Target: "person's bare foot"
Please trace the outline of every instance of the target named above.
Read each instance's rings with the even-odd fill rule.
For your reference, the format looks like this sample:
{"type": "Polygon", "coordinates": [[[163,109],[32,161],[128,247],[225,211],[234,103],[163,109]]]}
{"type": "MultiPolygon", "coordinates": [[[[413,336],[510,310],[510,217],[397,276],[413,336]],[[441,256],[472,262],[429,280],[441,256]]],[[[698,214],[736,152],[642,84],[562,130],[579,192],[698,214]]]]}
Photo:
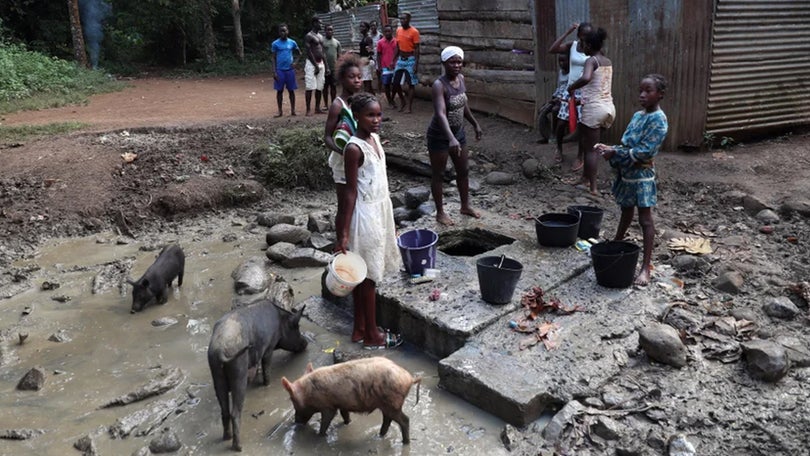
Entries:
{"type": "Polygon", "coordinates": [[[565,184],[571,185],[579,187],[581,186],[583,190],[584,189],[586,188],[585,185],[587,183],[584,178],[580,177],[571,177],[569,178],[565,178],[560,180],[565,184]]]}
{"type": "Polygon", "coordinates": [[[311,117],[313,115],[311,111],[309,110],[307,110],[305,114],[306,117],[311,117]]]}
{"type": "Polygon", "coordinates": [[[480,218],[481,214],[477,211],[470,207],[464,207],[460,209],[460,213],[464,215],[470,216],[476,218],[480,218]]]}
{"type": "Polygon", "coordinates": [[[321,109],[316,109],[315,112],[315,114],[323,114],[327,111],[319,110],[321,109]]]}
{"type": "Polygon", "coordinates": [[[272,117],[277,118],[282,117],[283,114],[280,112],[277,113],[272,117]]]}
{"type": "Polygon", "coordinates": [[[298,116],[297,115],[295,111],[292,111],[291,114],[291,116],[296,117],[294,116],[298,116]]]}
{"type": "Polygon", "coordinates": [[[437,222],[443,225],[450,226],[454,225],[454,223],[452,220],[446,213],[442,212],[443,213],[437,213],[436,218],[437,222]]]}
{"type": "Polygon", "coordinates": [[[399,111],[401,113],[405,112],[406,107],[407,106],[403,104],[400,108],[399,111]]]}
{"type": "Polygon", "coordinates": [[[645,268],[643,267],[641,271],[635,280],[633,284],[640,286],[647,286],[650,282],[651,276],[649,268],[645,268]]]}
{"type": "Polygon", "coordinates": [[[555,162],[558,163],[562,163],[563,161],[563,156],[562,151],[557,151],[556,155],[555,156],[555,162]]]}
{"type": "Polygon", "coordinates": [[[584,165],[584,162],[580,160],[577,160],[572,166],[570,170],[572,172],[576,172],[582,169],[584,165]]]}

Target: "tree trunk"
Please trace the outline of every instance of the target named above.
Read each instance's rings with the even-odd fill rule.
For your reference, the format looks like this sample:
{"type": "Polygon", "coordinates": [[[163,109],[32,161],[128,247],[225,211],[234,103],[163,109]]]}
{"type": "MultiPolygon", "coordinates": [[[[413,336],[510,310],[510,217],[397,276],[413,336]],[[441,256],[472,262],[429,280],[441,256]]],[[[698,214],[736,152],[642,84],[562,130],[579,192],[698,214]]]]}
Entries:
{"type": "Polygon", "coordinates": [[[67,0],[69,12],[71,34],[74,51],[74,57],[77,63],[83,67],[89,67],[89,64],[85,47],[78,3],[78,0],[67,0]]]}
{"type": "Polygon", "coordinates": [[[234,43],[236,55],[240,63],[244,63],[244,47],[241,23],[241,8],[242,10],[241,0],[232,0],[232,12],[234,31],[234,43]]]}
{"type": "Polygon", "coordinates": [[[212,22],[211,11],[212,11],[211,4],[211,0],[202,0],[204,38],[203,38],[205,59],[207,64],[211,65],[216,63],[215,39],[212,22]]]}

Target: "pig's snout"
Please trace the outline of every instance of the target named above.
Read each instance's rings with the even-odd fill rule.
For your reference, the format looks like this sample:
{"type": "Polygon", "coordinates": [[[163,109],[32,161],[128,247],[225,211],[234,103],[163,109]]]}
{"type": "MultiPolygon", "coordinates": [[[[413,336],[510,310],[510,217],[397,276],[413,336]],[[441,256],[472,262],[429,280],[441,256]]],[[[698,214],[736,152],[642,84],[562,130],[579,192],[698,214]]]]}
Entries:
{"type": "Polygon", "coordinates": [[[135,314],[137,311],[135,309],[131,309],[130,313],[133,314],[135,314]]]}

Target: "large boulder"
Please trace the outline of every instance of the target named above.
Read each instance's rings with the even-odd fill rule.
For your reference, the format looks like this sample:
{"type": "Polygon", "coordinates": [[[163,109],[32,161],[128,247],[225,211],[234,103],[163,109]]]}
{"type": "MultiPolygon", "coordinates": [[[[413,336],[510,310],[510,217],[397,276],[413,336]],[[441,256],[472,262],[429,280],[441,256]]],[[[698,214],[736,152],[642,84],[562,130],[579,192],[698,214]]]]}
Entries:
{"type": "Polygon", "coordinates": [[[668,325],[657,323],[650,323],[638,329],[639,337],[639,343],[650,359],[679,368],[685,366],[687,361],[687,349],[681,340],[677,330],[668,325]]]}

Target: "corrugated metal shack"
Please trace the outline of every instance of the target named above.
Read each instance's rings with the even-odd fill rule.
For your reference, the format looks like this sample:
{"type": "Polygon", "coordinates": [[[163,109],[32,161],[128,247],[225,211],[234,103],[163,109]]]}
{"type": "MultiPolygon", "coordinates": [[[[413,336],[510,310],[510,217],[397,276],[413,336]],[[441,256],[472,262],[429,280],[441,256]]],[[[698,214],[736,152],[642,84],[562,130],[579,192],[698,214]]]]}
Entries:
{"type": "Polygon", "coordinates": [[[381,32],[382,25],[380,15],[380,4],[371,4],[365,6],[342,11],[318,14],[315,15],[321,19],[323,26],[332,25],[334,29],[334,36],[341,44],[343,50],[358,50],[361,36],[359,30],[359,26],[361,22],[368,22],[377,21],[381,32]]]}

